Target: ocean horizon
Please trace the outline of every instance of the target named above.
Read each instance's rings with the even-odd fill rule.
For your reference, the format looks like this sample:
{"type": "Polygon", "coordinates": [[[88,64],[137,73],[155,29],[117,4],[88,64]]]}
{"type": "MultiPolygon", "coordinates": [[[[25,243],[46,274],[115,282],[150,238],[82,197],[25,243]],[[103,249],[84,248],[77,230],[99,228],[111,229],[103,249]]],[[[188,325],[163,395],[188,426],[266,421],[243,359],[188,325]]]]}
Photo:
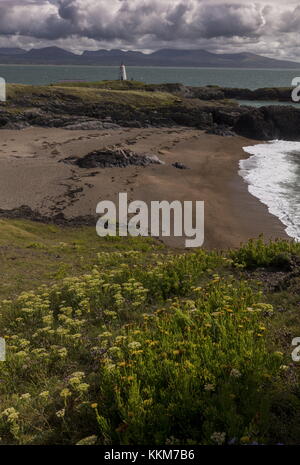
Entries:
{"type": "MultiPolygon", "coordinates": [[[[218,86],[254,89],[266,87],[290,87],[293,78],[300,76],[300,70],[292,69],[270,69],[212,68],[154,67],[142,67],[128,66],[127,71],[128,79],[150,83],[181,83],[185,85],[192,86],[219,85],[218,86]]],[[[0,64],[0,76],[4,78],[9,83],[35,85],[46,85],[68,80],[96,81],[107,80],[114,80],[118,79],[119,73],[119,67],[113,66],[41,65],[8,65],[0,64]]]]}

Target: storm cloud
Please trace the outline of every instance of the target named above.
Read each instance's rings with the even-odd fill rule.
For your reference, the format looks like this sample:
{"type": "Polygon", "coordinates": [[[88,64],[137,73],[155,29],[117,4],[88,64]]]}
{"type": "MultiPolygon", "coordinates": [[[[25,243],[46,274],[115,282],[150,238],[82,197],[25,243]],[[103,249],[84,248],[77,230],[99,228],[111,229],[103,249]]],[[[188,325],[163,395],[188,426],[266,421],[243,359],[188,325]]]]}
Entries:
{"type": "Polygon", "coordinates": [[[214,51],[250,51],[267,55],[294,58],[300,55],[297,44],[300,25],[300,6],[292,0],[284,2],[273,0],[269,3],[265,1],[235,1],[225,2],[209,0],[56,0],[0,0],[0,46],[22,46],[26,48],[39,47],[53,44],[79,52],[85,49],[116,48],[143,50],[153,50],[164,47],[173,48],[204,48],[214,51]]]}

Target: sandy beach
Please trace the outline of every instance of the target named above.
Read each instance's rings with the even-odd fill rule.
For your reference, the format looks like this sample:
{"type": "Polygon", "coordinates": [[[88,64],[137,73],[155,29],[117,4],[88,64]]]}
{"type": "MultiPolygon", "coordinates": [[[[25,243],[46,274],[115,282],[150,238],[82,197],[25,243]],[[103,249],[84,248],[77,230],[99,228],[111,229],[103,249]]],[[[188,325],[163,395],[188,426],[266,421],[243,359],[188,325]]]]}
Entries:
{"type": "MultiPolygon", "coordinates": [[[[127,192],[129,201],[142,200],[149,202],[153,200],[198,200],[205,201],[205,240],[204,247],[223,249],[240,246],[240,244],[263,233],[266,239],[287,237],[282,224],[277,218],[268,213],[267,207],[248,193],[248,188],[238,173],[239,160],[248,156],[241,148],[255,143],[255,141],[240,137],[223,137],[206,134],[198,129],[176,128],[118,129],[110,130],[74,131],[58,129],[29,128],[21,131],[11,130],[0,130],[0,210],[13,210],[25,205],[41,215],[50,218],[61,213],[68,219],[92,215],[96,218],[95,210],[98,202],[102,200],[117,200],[119,192],[127,192]],[[82,157],[91,152],[109,146],[116,146],[129,149],[141,154],[157,155],[165,164],[145,167],[131,166],[125,168],[85,169],[61,162],[68,157],[82,157]],[[176,162],[184,163],[189,169],[184,170],[176,169],[171,165],[176,162]]],[[[171,237],[163,239],[169,246],[183,248],[183,239],[171,237]]]]}

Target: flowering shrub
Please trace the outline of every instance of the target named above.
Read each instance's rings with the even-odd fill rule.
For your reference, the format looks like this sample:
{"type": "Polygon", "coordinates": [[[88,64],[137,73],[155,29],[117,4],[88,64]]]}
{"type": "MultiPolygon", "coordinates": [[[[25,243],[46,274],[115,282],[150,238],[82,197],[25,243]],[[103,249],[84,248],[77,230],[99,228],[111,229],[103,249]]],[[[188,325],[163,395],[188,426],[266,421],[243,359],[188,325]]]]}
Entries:
{"type": "Polygon", "coordinates": [[[262,236],[257,240],[251,240],[246,244],[237,250],[232,252],[231,255],[236,264],[246,268],[271,267],[289,270],[291,267],[293,257],[300,254],[300,244],[296,242],[279,240],[270,242],[266,244],[262,236]]]}
{"type": "Polygon", "coordinates": [[[146,252],[135,251],[99,253],[98,263],[88,275],[64,279],[61,283],[48,288],[44,286],[37,291],[23,293],[14,301],[2,301],[0,312],[0,326],[7,342],[7,362],[0,364],[0,444],[209,444],[242,443],[246,440],[263,441],[269,412],[269,389],[279,375],[283,354],[270,352],[266,346],[266,320],[272,312],[271,306],[261,302],[262,296],[243,281],[237,280],[230,274],[232,261],[215,253],[197,252],[177,255],[152,252],[147,248],[146,252]]]}

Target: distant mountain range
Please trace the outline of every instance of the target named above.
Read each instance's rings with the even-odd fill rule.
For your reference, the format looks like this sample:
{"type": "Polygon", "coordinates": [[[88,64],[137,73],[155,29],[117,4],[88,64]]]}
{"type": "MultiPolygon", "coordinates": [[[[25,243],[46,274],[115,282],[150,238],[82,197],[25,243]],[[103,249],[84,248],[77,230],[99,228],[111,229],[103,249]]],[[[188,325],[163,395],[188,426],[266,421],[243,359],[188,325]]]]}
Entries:
{"type": "Polygon", "coordinates": [[[42,64],[65,65],[82,65],[119,66],[122,62],[129,66],[158,66],[181,67],[222,67],[245,68],[267,68],[300,69],[300,63],[273,59],[251,53],[216,54],[203,50],[192,50],[162,49],[149,54],[136,51],[123,51],[118,49],[110,50],[86,51],[79,55],[73,53],[57,47],[45,47],[47,48],[34,49],[27,51],[20,48],[0,48],[0,64],[42,64]]]}

